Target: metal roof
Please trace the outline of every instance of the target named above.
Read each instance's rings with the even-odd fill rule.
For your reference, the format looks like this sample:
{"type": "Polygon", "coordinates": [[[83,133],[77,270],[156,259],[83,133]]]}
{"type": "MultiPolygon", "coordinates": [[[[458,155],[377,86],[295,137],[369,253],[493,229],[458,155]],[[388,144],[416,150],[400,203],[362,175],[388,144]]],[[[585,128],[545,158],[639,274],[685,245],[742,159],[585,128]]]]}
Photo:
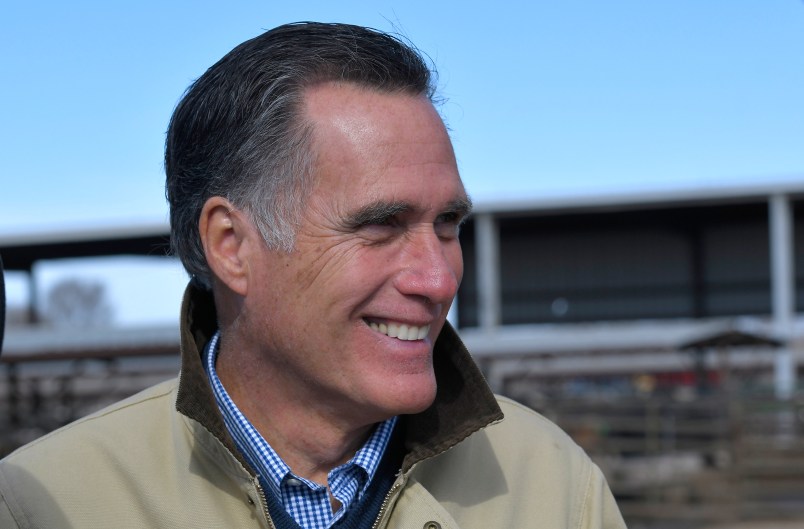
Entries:
{"type": "MultiPolygon", "coordinates": [[[[477,199],[475,206],[476,213],[489,213],[501,215],[522,213],[543,214],[586,212],[599,210],[650,209],[683,205],[697,205],[756,202],[763,201],[774,195],[804,196],[804,174],[760,182],[736,184],[704,184],[697,186],[652,187],[639,190],[602,191],[586,190],[562,193],[545,194],[537,197],[498,199],[477,199]]],[[[0,251],[7,269],[30,270],[33,262],[43,259],[113,255],[166,255],[169,242],[169,226],[167,222],[118,222],[98,226],[85,226],[36,228],[12,234],[0,233],[0,251]]]]}
{"type": "Polygon", "coordinates": [[[173,354],[178,355],[179,333],[178,325],[154,326],[122,328],[118,327],[64,328],[41,326],[7,328],[0,361],[6,363],[18,361],[49,361],[61,359],[88,358],[105,358],[130,355],[173,354]]]}
{"type": "Polygon", "coordinates": [[[536,197],[477,200],[475,206],[475,213],[549,212],[650,207],[651,208],[676,205],[711,204],[730,202],[742,202],[763,200],[770,196],[777,195],[804,196],[804,173],[783,179],[737,184],[703,184],[695,186],[652,187],[642,189],[620,190],[581,190],[563,193],[549,193],[536,197]]]}
{"type": "Polygon", "coordinates": [[[169,243],[169,226],[165,223],[147,223],[138,225],[102,226],[94,228],[70,229],[61,228],[50,231],[0,236],[0,254],[7,270],[30,270],[34,262],[45,259],[118,255],[167,255],[169,243]]]}
{"type": "Polygon", "coordinates": [[[16,233],[0,233],[0,248],[11,246],[21,246],[86,241],[96,241],[114,238],[137,238],[160,235],[165,237],[169,232],[169,224],[165,222],[113,222],[89,226],[53,226],[46,228],[38,227],[20,231],[16,233]]]}

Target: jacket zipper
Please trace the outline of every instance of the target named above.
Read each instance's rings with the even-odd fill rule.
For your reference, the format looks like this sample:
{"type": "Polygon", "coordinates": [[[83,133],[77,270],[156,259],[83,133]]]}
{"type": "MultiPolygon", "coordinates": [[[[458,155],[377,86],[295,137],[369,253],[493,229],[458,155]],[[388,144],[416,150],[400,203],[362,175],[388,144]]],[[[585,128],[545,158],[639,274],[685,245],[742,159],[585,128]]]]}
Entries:
{"type": "Polygon", "coordinates": [[[402,485],[400,482],[396,482],[388,492],[381,506],[380,510],[376,519],[373,525],[372,524],[372,529],[378,529],[381,520],[384,516],[389,503],[391,498],[395,493],[402,485]]]}
{"type": "Polygon", "coordinates": [[[259,478],[256,478],[256,489],[260,499],[260,503],[264,514],[267,521],[271,529],[276,529],[276,528],[270,516],[268,509],[267,501],[263,490],[259,482],[259,478]]]}

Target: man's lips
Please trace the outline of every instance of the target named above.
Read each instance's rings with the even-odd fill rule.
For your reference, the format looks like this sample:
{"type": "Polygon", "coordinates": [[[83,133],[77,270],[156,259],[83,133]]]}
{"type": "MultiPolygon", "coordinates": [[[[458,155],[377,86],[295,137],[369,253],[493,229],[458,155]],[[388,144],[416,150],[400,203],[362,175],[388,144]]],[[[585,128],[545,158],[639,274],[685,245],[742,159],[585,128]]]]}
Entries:
{"type": "Polygon", "coordinates": [[[419,326],[405,323],[393,322],[376,322],[367,320],[366,322],[372,330],[400,340],[409,341],[422,340],[428,335],[431,327],[430,324],[419,326]]]}

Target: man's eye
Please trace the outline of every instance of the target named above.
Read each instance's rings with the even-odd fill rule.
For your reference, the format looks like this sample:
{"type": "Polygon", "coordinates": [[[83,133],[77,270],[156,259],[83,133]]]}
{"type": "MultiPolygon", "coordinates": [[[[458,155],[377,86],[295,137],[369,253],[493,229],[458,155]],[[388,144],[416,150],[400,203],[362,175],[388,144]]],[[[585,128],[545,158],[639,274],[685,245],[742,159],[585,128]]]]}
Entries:
{"type": "Polygon", "coordinates": [[[366,224],[370,226],[372,225],[375,226],[394,226],[398,223],[394,217],[386,217],[374,219],[366,224]]]}
{"type": "Polygon", "coordinates": [[[442,214],[437,218],[437,222],[444,223],[449,223],[456,224],[460,223],[460,218],[458,214],[454,212],[447,212],[442,214]]]}
{"type": "Polygon", "coordinates": [[[392,217],[378,217],[378,218],[367,220],[361,223],[357,228],[356,232],[370,241],[381,242],[393,239],[400,229],[401,225],[398,218],[392,217]]]}
{"type": "Polygon", "coordinates": [[[449,212],[441,215],[436,219],[435,226],[436,233],[440,237],[449,239],[458,237],[460,230],[460,226],[462,225],[463,217],[457,213],[449,212]]]}
{"type": "Polygon", "coordinates": [[[360,228],[389,228],[398,227],[400,224],[399,220],[393,216],[387,217],[379,217],[372,219],[367,220],[363,222],[360,226],[360,228]]]}

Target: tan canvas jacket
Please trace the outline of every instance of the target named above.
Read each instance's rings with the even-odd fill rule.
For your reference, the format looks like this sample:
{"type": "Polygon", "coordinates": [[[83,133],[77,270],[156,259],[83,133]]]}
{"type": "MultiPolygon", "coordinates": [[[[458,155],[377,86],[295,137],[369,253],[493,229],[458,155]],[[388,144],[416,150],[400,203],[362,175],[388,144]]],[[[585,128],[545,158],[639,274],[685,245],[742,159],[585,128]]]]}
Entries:
{"type": "MultiPolygon", "coordinates": [[[[0,461],[0,528],[272,528],[259,482],[234,446],[216,406],[200,360],[201,351],[216,328],[211,296],[190,286],[182,310],[182,368],[179,378],[156,386],[35,441],[0,461]]],[[[454,331],[447,326],[437,341],[434,358],[438,387],[437,401],[422,414],[404,417],[407,426],[406,453],[402,469],[375,524],[376,528],[411,529],[568,528],[621,528],[625,526],[601,472],[563,432],[536,413],[504,398],[495,399],[454,331]]]]}

